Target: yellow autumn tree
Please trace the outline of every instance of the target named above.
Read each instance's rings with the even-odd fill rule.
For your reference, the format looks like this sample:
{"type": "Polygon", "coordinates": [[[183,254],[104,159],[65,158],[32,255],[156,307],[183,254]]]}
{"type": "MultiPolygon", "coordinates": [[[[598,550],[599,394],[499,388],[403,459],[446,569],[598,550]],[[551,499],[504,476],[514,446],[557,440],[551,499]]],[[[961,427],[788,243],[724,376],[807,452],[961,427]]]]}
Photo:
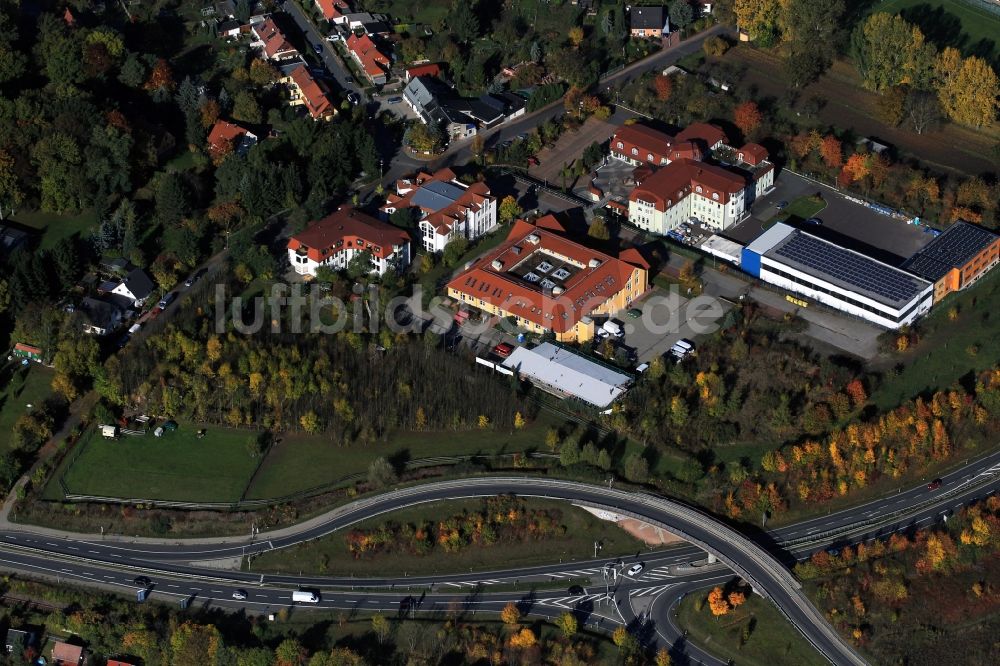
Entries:
{"type": "Polygon", "coordinates": [[[520,649],[529,648],[533,646],[537,643],[537,639],[533,631],[528,628],[524,628],[512,635],[509,642],[511,647],[520,649]]]}
{"type": "Polygon", "coordinates": [[[515,604],[511,602],[504,607],[501,612],[501,618],[504,623],[508,625],[514,625],[518,623],[521,617],[521,613],[515,604]]]}
{"type": "Polygon", "coordinates": [[[778,0],[735,0],[733,8],[737,18],[737,26],[747,32],[753,40],[776,30],[780,8],[778,0]]]}
{"type": "Polygon", "coordinates": [[[946,75],[939,83],[938,93],[942,108],[951,120],[959,123],[976,127],[981,127],[992,124],[996,118],[1000,103],[997,98],[1000,93],[1000,80],[990,64],[975,55],[962,61],[961,68],[950,77],[946,75]]]}

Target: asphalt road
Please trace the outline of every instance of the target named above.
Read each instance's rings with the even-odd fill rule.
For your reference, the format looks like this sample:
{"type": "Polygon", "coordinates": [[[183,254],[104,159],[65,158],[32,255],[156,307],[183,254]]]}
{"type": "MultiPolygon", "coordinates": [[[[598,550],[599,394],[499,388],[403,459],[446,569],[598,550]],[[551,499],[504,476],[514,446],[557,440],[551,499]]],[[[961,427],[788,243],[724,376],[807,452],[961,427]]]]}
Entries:
{"type": "Polygon", "coordinates": [[[355,93],[362,100],[367,102],[367,97],[356,81],[350,82],[351,74],[338,57],[332,45],[321,35],[313,24],[305,15],[302,9],[294,2],[285,2],[281,5],[283,11],[290,16],[302,32],[311,49],[319,44],[321,50],[320,57],[326,69],[341,89],[355,93]]]}
{"type": "MultiPolygon", "coordinates": [[[[280,576],[207,569],[192,562],[287,546],[320,536],[362,519],[420,501],[503,492],[564,498],[640,514],[655,523],[665,519],[656,509],[664,500],[640,493],[630,493],[552,481],[524,478],[508,480],[484,479],[419,487],[360,501],[331,513],[326,519],[272,539],[263,533],[255,543],[191,543],[147,544],[85,536],[76,539],[10,529],[0,532],[0,567],[115,589],[136,588],[131,579],[140,572],[154,578],[153,598],[191,599],[195,603],[234,606],[265,612],[290,605],[293,588],[305,585],[322,589],[323,600],[316,608],[394,612],[494,610],[513,600],[534,615],[551,616],[571,609],[596,628],[626,623],[649,645],[670,645],[674,651],[700,663],[721,663],[685,641],[664,604],[684,593],[733,578],[731,573],[714,568],[694,569],[689,564],[703,559],[705,552],[689,544],[641,556],[646,568],[635,579],[624,577],[611,593],[616,603],[604,600],[605,590],[588,588],[583,596],[570,595],[564,586],[575,580],[598,580],[604,560],[461,575],[372,579],[280,576]],[[235,589],[246,589],[247,601],[231,600],[235,589]],[[557,588],[524,592],[525,586],[557,588]],[[516,582],[522,590],[490,592],[512,587],[516,582]],[[420,606],[413,605],[417,593],[425,599],[420,606]]],[[[760,535],[759,539],[786,562],[807,557],[815,550],[861,541],[930,524],[957,507],[995,491],[1000,484],[1000,452],[995,452],[942,476],[942,488],[929,492],[924,483],[875,501],[760,535]]],[[[698,525],[668,517],[672,531],[693,530],[695,539],[711,538],[746,580],[757,581],[757,589],[771,595],[780,608],[791,608],[793,622],[820,636],[824,654],[839,648],[817,620],[815,609],[785,582],[780,565],[756,545],[733,533],[705,535],[705,525],[715,521],[699,513],[698,525]],[[777,594],[770,592],[771,583],[779,583],[777,594]]],[[[834,663],[861,663],[846,658],[849,653],[834,657],[834,663]]]]}

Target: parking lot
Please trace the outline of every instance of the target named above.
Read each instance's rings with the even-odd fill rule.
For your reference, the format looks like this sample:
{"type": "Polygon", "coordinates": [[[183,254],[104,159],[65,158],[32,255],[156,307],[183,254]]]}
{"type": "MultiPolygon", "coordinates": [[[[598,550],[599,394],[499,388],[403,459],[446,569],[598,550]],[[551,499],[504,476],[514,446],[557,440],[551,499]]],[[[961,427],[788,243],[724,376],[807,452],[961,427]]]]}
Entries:
{"type": "Polygon", "coordinates": [[[932,235],[924,231],[924,227],[907,224],[852,201],[832,187],[822,185],[784,170],[778,176],[774,190],[754,202],[751,216],[741,223],[725,231],[724,235],[743,244],[748,243],[761,233],[765,224],[780,212],[776,206],[779,201],[790,202],[800,197],[820,194],[828,205],[815,216],[822,221],[821,225],[808,227],[809,232],[831,241],[869,254],[888,263],[897,265],[920,249],[932,239],[932,235]]]}
{"type": "Polygon", "coordinates": [[[638,317],[630,317],[625,310],[614,318],[621,323],[625,334],[623,344],[636,350],[639,363],[645,363],[664,354],[680,339],[697,340],[698,336],[713,333],[718,329],[719,323],[731,305],[726,301],[708,296],[701,296],[690,299],[680,295],[676,289],[666,290],[655,288],[644,298],[632,307],[643,313],[638,317]]]}

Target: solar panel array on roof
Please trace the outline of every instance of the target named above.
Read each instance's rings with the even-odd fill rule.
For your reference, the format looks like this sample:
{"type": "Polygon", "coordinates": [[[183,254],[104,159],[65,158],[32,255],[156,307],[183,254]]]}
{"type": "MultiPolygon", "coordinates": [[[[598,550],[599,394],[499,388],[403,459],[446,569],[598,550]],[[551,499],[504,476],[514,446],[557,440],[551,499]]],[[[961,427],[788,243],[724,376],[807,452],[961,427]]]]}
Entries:
{"type": "Polygon", "coordinates": [[[903,264],[903,268],[924,278],[936,281],[947,273],[949,269],[963,267],[977,255],[996,241],[997,235],[990,231],[974,225],[963,222],[958,222],[943,232],[916,254],[903,264]]]}
{"type": "Polygon", "coordinates": [[[422,186],[411,198],[412,205],[425,209],[437,211],[449,206],[462,196],[464,190],[454,184],[440,181],[433,181],[422,186]]]}
{"type": "Polygon", "coordinates": [[[921,280],[902,271],[805,233],[797,231],[766,254],[770,256],[777,256],[819,273],[819,277],[828,277],[874,298],[898,307],[911,301],[927,285],[921,280]]]}

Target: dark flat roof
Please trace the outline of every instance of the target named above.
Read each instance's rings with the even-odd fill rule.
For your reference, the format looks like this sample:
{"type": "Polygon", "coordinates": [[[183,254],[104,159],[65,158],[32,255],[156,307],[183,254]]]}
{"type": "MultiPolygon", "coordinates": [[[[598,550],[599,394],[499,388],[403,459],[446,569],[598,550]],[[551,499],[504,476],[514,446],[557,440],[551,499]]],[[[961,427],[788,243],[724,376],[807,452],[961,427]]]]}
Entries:
{"type": "Polygon", "coordinates": [[[945,275],[950,269],[964,267],[970,260],[997,240],[998,236],[991,231],[960,220],[947,229],[901,265],[906,270],[925,279],[936,281],[945,275]]]}
{"type": "Polygon", "coordinates": [[[793,230],[763,254],[768,257],[808,274],[869,298],[874,301],[896,309],[902,308],[930,286],[929,282],[866,256],[798,230],[793,230]]]}

